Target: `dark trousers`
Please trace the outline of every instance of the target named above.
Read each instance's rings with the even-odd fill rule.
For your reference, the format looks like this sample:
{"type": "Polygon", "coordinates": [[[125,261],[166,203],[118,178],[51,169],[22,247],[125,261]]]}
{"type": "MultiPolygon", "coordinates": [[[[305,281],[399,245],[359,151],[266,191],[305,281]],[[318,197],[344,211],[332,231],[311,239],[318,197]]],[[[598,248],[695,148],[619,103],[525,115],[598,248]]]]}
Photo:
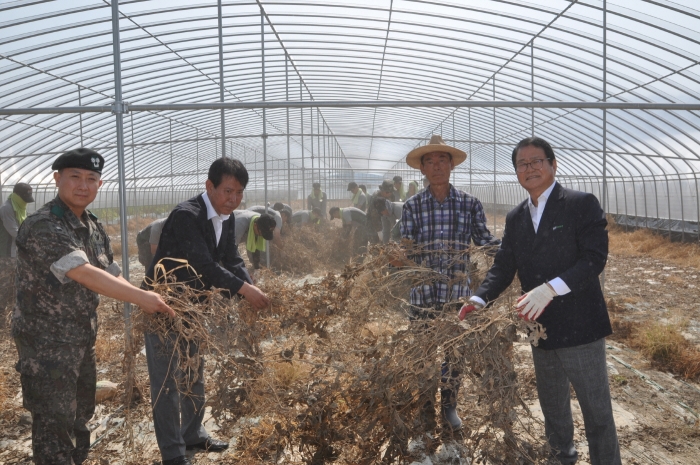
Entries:
{"type": "Polygon", "coordinates": [[[96,366],[94,340],[87,344],[77,345],[54,341],[49,341],[27,335],[21,334],[14,338],[19,356],[17,369],[20,373],[24,406],[32,415],[32,444],[34,463],[38,465],[63,465],[80,464],[87,458],[90,445],[90,432],[87,424],[95,412],[96,366]]]}
{"type": "MultiPolygon", "coordinates": [[[[202,358],[198,371],[194,373],[184,373],[178,369],[179,362],[172,337],[165,340],[162,344],[158,335],[147,333],[145,337],[146,356],[150,381],[151,399],[156,437],[163,461],[185,455],[186,446],[199,443],[205,440],[208,435],[202,424],[204,413],[205,394],[203,378],[204,361],[202,358]],[[189,392],[181,393],[196,375],[196,380],[191,385],[189,392]]],[[[183,348],[190,356],[197,355],[199,347],[195,343],[183,348]]]]}
{"type": "Polygon", "coordinates": [[[592,465],[621,465],[620,452],[612,410],[605,353],[605,338],[591,343],[565,349],[545,350],[532,347],[539,401],[545,418],[545,432],[550,445],[558,455],[562,463],[575,463],[576,453],[573,441],[574,429],[570,399],[570,387],[573,386],[584,418],[584,423],[592,465]]]}
{"type": "MultiPolygon", "coordinates": [[[[457,393],[461,385],[461,373],[458,368],[459,360],[456,360],[452,350],[445,354],[445,358],[441,365],[441,376],[439,386],[441,393],[441,404],[444,406],[451,405],[456,406],[457,402],[457,393]]],[[[425,320],[435,319],[437,315],[444,311],[444,303],[438,303],[431,307],[421,308],[412,307],[409,312],[409,317],[412,326],[419,330],[427,327],[425,320]]],[[[436,396],[437,385],[435,390],[430,393],[426,393],[426,403],[431,406],[426,408],[431,409],[436,396]]]]}

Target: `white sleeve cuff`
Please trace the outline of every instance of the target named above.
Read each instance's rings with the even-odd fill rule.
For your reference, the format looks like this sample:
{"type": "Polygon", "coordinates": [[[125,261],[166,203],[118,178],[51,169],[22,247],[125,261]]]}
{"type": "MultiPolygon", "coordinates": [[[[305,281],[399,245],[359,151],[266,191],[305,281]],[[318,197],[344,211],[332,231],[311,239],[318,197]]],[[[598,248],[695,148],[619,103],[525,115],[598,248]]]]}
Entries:
{"type": "Polygon", "coordinates": [[[486,302],[484,300],[477,296],[471,296],[469,299],[470,302],[477,303],[484,307],[486,306],[486,302]]]}
{"type": "Polygon", "coordinates": [[[76,250],[64,256],[55,262],[50,266],[50,270],[62,285],[67,283],[72,280],[66,276],[66,273],[71,270],[85,264],[90,264],[87,255],[82,250],[76,250]]]}
{"type": "Polygon", "coordinates": [[[119,277],[121,275],[122,271],[120,267],[117,262],[113,262],[104,270],[108,273],[115,277],[119,277]]]}
{"type": "Polygon", "coordinates": [[[571,290],[561,278],[557,277],[549,281],[550,286],[554,289],[558,296],[562,296],[571,292],[571,290]]]}

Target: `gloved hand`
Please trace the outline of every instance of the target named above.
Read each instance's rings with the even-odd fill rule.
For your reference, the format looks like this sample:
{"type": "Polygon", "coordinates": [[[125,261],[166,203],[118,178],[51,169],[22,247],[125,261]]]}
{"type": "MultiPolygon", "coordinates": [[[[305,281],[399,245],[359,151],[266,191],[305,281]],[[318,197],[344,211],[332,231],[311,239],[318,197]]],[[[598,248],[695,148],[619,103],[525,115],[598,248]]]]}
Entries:
{"type": "Polygon", "coordinates": [[[557,294],[554,290],[548,283],[544,283],[519,298],[516,305],[516,309],[519,310],[519,316],[528,321],[533,321],[537,319],[557,294]]]}
{"type": "Polygon", "coordinates": [[[458,314],[459,321],[463,321],[467,314],[473,311],[482,309],[483,305],[475,301],[470,300],[464,305],[463,305],[458,314]]]}

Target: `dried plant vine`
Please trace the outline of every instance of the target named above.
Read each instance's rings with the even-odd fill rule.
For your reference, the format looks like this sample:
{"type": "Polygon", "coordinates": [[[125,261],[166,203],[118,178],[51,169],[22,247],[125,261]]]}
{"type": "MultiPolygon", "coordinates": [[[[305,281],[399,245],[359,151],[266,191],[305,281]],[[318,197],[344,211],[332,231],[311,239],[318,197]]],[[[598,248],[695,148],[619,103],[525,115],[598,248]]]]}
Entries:
{"type": "MultiPolygon", "coordinates": [[[[529,430],[535,425],[524,402],[515,366],[513,344],[527,328],[513,313],[514,287],[486,310],[470,314],[463,323],[456,318],[457,305],[434,318],[410,324],[407,317],[407,291],[415,284],[441,278],[431,270],[415,266],[396,269],[386,264],[396,245],[370,247],[368,253],[347,265],[341,273],[329,273],[313,282],[300,282],[268,271],[258,274],[258,284],[270,297],[272,305],[264,311],[254,311],[245,300],[226,300],[216,291],[198,292],[173,281],[169,273],[163,273],[153,286],[178,313],[174,321],[148,316],[140,319],[141,328],[165,336],[174,333],[181,342],[200,341],[200,353],[207,356],[207,401],[222,431],[238,438],[234,452],[221,458],[220,463],[288,463],[311,464],[336,463],[359,464],[410,462],[419,453],[409,445],[419,439],[426,454],[448,441],[454,444],[460,456],[474,463],[544,463],[543,439],[529,430]],[[440,424],[439,407],[433,403],[440,383],[440,363],[447,356],[464,377],[459,397],[464,426],[461,432],[453,432],[440,424]],[[425,418],[430,409],[437,410],[437,428],[425,418]]],[[[472,270],[473,280],[480,281],[491,260],[482,250],[471,250],[471,259],[479,267],[472,270]]],[[[189,360],[185,351],[180,353],[181,370],[193,369],[202,361],[189,360]]]]}

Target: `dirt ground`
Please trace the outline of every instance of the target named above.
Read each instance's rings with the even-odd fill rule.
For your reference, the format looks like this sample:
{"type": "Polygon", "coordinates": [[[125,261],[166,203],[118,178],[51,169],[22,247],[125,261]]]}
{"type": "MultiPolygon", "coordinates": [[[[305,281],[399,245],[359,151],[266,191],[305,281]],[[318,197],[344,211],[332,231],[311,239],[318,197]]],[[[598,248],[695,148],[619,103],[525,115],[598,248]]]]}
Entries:
{"type": "MultiPolygon", "coordinates": [[[[638,352],[627,346],[624,341],[613,337],[608,340],[608,364],[614,409],[624,464],[683,464],[700,463],[700,384],[657,370],[638,352]]],[[[644,323],[648,321],[671,322],[682,328],[684,337],[700,349],[700,269],[646,256],[617,255],[613,251],[610,255],[604,278],[607,299],[613,302],[611,316],[618,322],[644,323]]],[[[125,417],[120,396],[99,404],[90,426],[93,430],[94,447],[86,465],[117,463],[135,463],[129,459],[130,451],[138,451],[138,457],[150,457],[149,463],[160,463],[148,403],[148,378],[145,370],[145,355],[139,354],[136,360],[137,385],[144,398],[130,414],[129,419],[125,417]],[[126,443],[125,438],[131,438],[131,444],[126,443]]],[[[19,377],[14,368],[16,353],[7,327],[4,323],[0,333],[0,464],[31,464],[31,422],[26,411],[22,410],[19,377]]],[[[122,307],[106,298],[100,308],[101,327],[96,347],[98,362],[98,379],[123,384],[121,357],[124,345],[122,307]]],[[[530,351],[527,343],[523,342],[516,346],[516,361],[521,382],[530,385],[529,395],[524,398],[535,416],[539,416],[530,351]]],[[[580,410],[574,401],[576,444],[581,457],[579,464],[588,464],[587,447],[580,410]]],[[[200,453],[193,457],[194,464],[216,463],[220,455],[200,453]]],[[[418,463],[468,463],[453,456],[442,461],[434,456],[418,463]]],[[[139,283],[143,270],[137,262],[132,262],[132,282],[139,283]]],[[[217,425],[210,419],[205,425],[216,436],[217,425]]],[[[470,415],[460,406],[462,417],[470,415]]],[[[237,437],[228,438],[235,444],[237,437]]]]}

